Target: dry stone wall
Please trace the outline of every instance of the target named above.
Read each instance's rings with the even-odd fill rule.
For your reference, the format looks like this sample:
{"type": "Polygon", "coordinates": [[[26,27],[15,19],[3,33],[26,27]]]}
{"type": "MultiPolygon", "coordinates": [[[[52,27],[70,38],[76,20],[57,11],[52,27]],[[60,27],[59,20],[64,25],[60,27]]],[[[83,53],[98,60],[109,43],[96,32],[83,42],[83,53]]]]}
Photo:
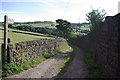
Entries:
{"type": "Polygon", "coordinates": [[[10,44],[8,44],[8,58],[6,59],[9,59],[8,62],[17,64],[18,65],[19,65],[28,61],[31,59],[35,58],[39,56],[43,56],[41,55],[46,51],[52,51],[60,47],[61,45],[62,47],[63,40],[61,39],[39,39],[41,40],[27,41],[14,44],[16,45],[10,44]]]}
{"type": "Polygon", "coordinates": [[[120,76],[120,43],[119,45],[120,37],[120,14],[116,14],[118,15],[106,17],[105,21],[98,27],[96,27],[94,31],[85,36],[74,39],[71,39],[70,42],[74,42],[73,44],[80,46],[89,50],[93,53],[93,57],[94,56],[99,67],[105,74],[105,77],[109,77],[110,79],[110,77],[115,78],[120,76]]]}

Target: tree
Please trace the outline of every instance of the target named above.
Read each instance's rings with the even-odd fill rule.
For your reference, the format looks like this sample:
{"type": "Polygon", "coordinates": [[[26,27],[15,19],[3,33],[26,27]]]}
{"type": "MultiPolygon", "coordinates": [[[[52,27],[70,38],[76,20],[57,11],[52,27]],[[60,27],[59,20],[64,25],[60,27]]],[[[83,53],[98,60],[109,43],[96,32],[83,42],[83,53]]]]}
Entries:
{"type": "Polygon", "coordinates": [[[99,9],[95,10],[93,9],[92,11],[86,14],[87,18],[87,20],[93,25],[90,26],[90,30],[92,30],[96,27],[99,26],[100,23],[103,22],[104,19],[106,14],[105,10],[103,9],[100,11],[99,9]]]}
{"type": "Polygon", "coordinates": [[[56,27],[58,31],[58,35],[65,38],[69,38],[72,31],[71,24],[71,23],[65,20],[59,19],[55,21],[57,22],[55,23],[59,24],[54,27],[56,27]]]}

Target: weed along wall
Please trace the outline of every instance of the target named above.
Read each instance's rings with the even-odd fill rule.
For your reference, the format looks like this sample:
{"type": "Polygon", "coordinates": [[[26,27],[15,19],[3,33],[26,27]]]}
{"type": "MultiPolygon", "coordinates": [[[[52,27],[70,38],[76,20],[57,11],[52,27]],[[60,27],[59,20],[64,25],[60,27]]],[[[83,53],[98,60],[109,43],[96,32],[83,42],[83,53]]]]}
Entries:
{"type": "Polygon", "coordinates": [[[57,39],[39,39],[41,40],[27,41],[14,44],[8,44],[8,59],[7,57],[8,60],[7,61],[11,63],[15,63],[15,64],[19,65],[28,61],[31,59],[35,58],[39,56],[43,56],[41,55],[46,51],[51,51],[56,49],[60,47],[61,45],[62,47],[62,44],[63,40],[57,39]]]}
{"type": "Polygon", "coordinates": [[[93,57],[94,56],[99,67],[105,74],[106,77],[119,77],[120,75],[120,57],[119,59],[120,55],[120,44],[118,43],[120,40],[120,14],[116,14],[118,15],[106,17],[105,21],[98,27],[96,27],[94,31],[93,31],[89,34],[85,36],[74,39],[71,39],[70,42],[74,42],[74,44],[89,50],[93,53],[93,57]]]}

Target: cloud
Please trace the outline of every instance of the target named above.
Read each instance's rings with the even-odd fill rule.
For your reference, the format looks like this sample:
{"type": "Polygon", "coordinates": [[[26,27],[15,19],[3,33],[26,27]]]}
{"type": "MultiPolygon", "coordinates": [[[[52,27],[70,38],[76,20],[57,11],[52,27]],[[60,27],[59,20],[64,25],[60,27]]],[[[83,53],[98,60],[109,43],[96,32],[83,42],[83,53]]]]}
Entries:
{"type": "Polygon", "coordinates": [[[2,12],[2,10],[0,10],[0,15],[2,12]]]}
{"type": "Polygon", "coordinates": [[[2,11],[2,14],[20,14],[24,12],[14,11],[6,11],[0,10],[1,13],[2,11]]]}
{"type": "Polygon", "coordinates": [[[0,10],[0,13],[3,15],[0,15],[0,23],[2,21],[3,23],[4,19],[4,15],[7,15],[9,19],[10,18],[15,20],[13,21],[20,21],[22,16],[23,14],[24,16],[23,12],[15,11],[6,11],[0,10]]]}
{"type": "MultiPolygon", "coordinates": [[[[44,0],[42,0],[1,0],[1,2],[40,2],[44,0]]],[[[50,2],[59,2],[59,0],[45,0],[43,1],[50,2]]],[[[61,3],[61,1],[64,2],[69,0],[60,0],[61,3]]]]}

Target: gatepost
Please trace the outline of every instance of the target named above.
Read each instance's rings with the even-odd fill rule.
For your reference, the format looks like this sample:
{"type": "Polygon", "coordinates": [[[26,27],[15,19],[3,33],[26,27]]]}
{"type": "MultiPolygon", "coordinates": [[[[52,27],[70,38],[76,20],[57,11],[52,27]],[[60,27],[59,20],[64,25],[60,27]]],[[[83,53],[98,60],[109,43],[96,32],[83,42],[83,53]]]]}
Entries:
{"type": "Polygon", "coordinates": [[[2,53],[1,51],[2,57],[2,65],[6,64],[8,61],[7,59],[9,55],[7,51],[8,51],[8,26],[9,24],[13,24],[14,22],[14,20],[7,17],[9,16],[5,15],[4,18],[4,44],[2,44],[2,51],[1,49],[2,53]]]}
{"type": "Polygon", "coordinates": [[[7,47],[8,39],[7,41],[8,35],[8,18],[5,14],[4,19],[4,44],[1,46],[3,47],[2,50],[3,48],[2,52],[3,50],[2,55],[2,65],[4,65],[7,61],[7,47]]]}

